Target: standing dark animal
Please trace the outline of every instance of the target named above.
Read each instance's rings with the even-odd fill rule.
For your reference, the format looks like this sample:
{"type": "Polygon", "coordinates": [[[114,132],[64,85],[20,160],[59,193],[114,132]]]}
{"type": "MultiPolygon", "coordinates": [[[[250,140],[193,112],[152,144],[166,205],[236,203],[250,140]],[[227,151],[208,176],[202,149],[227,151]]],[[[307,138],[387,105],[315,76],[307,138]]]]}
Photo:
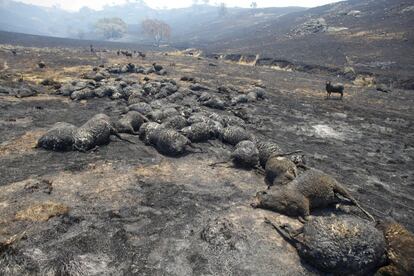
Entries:
{"type": "Polygon", "coordinates": [[[144,58],[145,60],[146,54],[140,51],[138,51],[139,58],[140,56],[143,60],[144,58]]]}
{"type": "Polygon", "coordinates": [[[132,53],[128,52],[127,53],[126,51],[125,56],[128,57],[132,58],[132,53]]]}
{"type": "Polygon", "coordinates": [[[38,67],[42,69],[46,67],[46,65],[43,61],[39,61],[38,63],[38,67]]]}
{"type": "Polygon", "coordinates": [[[14,50],[11,50],[12,53],[15,57],[17,55],[17,51],[13,49],[14,50]]]}
{"type": "Polygon", "coordinates": [[[120,55],[120,51],[118,49],[117,54],[118,57],[120,55]]]}
{"type": "Polygon", "coordinates": [[[344,90],[344,86],[341,84],[331,84],[331,82],[329,81],[327,81],[326,84],[327,98],[330,98],[332,92],[333,93],[337,93],[341,94],[341,99],[343,98],[344,90]]]}
{"type": "Polygon", "coordinates": [[[93,45],[91,43],[90,48],[90,52],[93,53],[94,51],[93,45]]]}

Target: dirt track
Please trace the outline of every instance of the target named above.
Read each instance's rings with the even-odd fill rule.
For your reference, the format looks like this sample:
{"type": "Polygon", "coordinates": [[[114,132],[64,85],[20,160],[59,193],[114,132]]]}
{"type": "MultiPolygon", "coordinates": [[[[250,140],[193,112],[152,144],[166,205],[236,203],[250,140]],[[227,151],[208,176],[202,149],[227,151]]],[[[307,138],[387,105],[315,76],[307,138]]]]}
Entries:
{"type": "MultiPolygon", "coordinates": [[[[76,103],[62,96],[56,96],[46,89],[44,94],[23,99],[7,96],[0,96],[0,237],[26,231],[27,238],[21,241],[16,256],[27,262],[27,257],[43,260],[45,265],[53,266],[60,260],[71,259],[90,274],[107,272],[152,275],[218,274],[223,275],[296,275],[318,273],[300,261],[295,250],[262,221],[265,216],[279,222],[289,222],[297,226],[296,220],[271,212],[252,209],[249,205],[254,194],[266,188],[263,177],[254,172],[222,167],[208,167],[211,162],[227,159],[231,148],[216,141],[212,144],[202,144],[205,153],[187,155],[178,159],[161,156],[155,149],[145,146],[136,136],[128,135],[137,145],[125,143],[114,138],[110,144],[88,153],[71,152],[63,153],[50,152],[33,148],[38,137],[55,123],[61,121],[80,125],[97,113],[103,112],[116,119],[127,103],[105,99],[93,99],[76,103]],[[69,207],[69,215],[53,217],[46,222],[14,220],[15,214],[42,202],[55,202],[69,207]],[[39,189],[27,190],[28,179],[37,177],[50,180],[53,188],[50,194],[39,189]],[[206,231],[212,235],[201,235],[206,231]]],[[[269,97],[268,101],[245,104],[251,118],[247,128],[257,135],[273,139],[286,151],[300,149],[305,152],[309,165],[325,171],[344,183],[366,209],[379,218],[391,211],[393,216],[412,231],[414,230],[414,130],[414,98],[413,91],[396,90],[388,94],[346,83],[346,93],[343,101],[325,99],[324,76],[239,65],[191,57],[153,53],[144,62],[135,58],[134,63],[147,65],[156,62],[165,66],[169,73],[168,78],[174,78],[180,86],[188,85],[178,80],[184,75],[196,77],[202,84],[210,86],[231,85],[242,88],[259,82],[266,87],[269,97]]],[[[7,62],[8,68],[1,73],[5,83],[20,72],[26,80],[38,81],[50,75],[61,81],[67,81],[101,63],[125,63],[129,61],[109,52],[97,58],[84,50],[39,50],[26,48],[23,53],[15,57],[0,49],[0,60],[7,62]],[[43,71],[35,67],[38,60],[44,60],[48,68],[43,71]]],[[[132,75],[139,79],[143,75],[132,75]]]]}

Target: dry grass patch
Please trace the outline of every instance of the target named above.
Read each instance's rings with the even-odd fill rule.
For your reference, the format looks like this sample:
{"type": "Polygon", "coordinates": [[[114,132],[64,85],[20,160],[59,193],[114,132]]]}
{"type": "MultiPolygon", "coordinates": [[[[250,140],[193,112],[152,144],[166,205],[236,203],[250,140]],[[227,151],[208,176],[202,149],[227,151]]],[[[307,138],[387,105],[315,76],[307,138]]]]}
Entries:
{"type": "Polygon", "coordinates": [[[21,154],[32,151],[35,147],[37,144],[38,139],[46,132],[42,130],[38,130],[36,131],[31,131],[27,132],[23,135],[12,140],[7,142],[3,145],[0,145],[0,156],[3,156],[13,154],[21,154]]]}
{"type": "Polygon", "coordinates": [[[353,82],[354,85],[362,87],[374,87],[376,83],[375,77],[369,76],[358,75],[354,81],[353,82]]]}
{"type": "Polygon", "coordinates": [[[46,221],[53,217],[69,213],[69,208],[63,204],[52,202],[45,202],[38,204],[32,206],[27,209],[17,212],[15,218],[18,220],[43,221],[46,221]]]}

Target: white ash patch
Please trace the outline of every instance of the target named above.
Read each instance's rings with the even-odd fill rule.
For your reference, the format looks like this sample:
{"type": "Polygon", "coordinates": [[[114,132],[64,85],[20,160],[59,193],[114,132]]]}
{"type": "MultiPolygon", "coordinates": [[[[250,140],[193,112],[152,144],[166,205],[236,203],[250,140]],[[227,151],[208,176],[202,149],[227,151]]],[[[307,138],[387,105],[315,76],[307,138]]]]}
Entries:
{"type": "Polygon", "coordinates": [[[314,129],[316,136],[318,136],[322,138],[331,138],[341,140],[345,140],[345,136],[344,133],[339,132],[335,130],[331,127],[327,125],[321,124],[317,124],[319,125],[313,125],[312,128],[314,129]]]}

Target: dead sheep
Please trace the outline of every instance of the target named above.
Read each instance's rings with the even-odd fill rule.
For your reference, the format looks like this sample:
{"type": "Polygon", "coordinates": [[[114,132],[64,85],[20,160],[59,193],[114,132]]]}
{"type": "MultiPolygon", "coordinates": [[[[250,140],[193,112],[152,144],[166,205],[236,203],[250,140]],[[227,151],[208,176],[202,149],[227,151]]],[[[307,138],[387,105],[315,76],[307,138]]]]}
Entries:
{"type": "Polygon", "coordinates": [[[200,123],[195,123],[190,126],[183,128],[180,132],[185,136],[192,142],[205,142],[216,137],[216,132],[213,125],[209,124],[205,122],[198,122],[200,123]]]}
{"type": "Polygon", "coordinates": [[[178,90],[177,86],[174,85],[170,83],[164,83],[161,88],[157,94],[155,94],[155,98],[158,99],[164,98],[169,96],[173,94],[178,90]]]}
{"type": "Polygon", "coordinates": [[[142,102],[138,102],[140,103],[133,104],[129,106],[128,105],[128,110],[131,111],[135,111],[140,113],[146,116],[151,112],[152,112],[152,108],[148,103],[142,102]]]}
{"type": "Polygon", "coordinates": [[[58,93],[64,96],[71,96],[72,93],[76,91],[82,90],[87,88],[91,89],[95,89],[95,85],[97,84],[93,81],[74,81],[74,82],[67,84],[64,85],[60,88],[58,93]]]}
{"type": "Polygon", "coordinates": [[[130,85],[121,89],[122,90],[123,98],[125,99],[129,99],[130,96],[136,94],[141,94],[142,87],[138,84],[134,83],[130,85]]]}
{"type": "Polygon", "coordinates": [[[222,134],[224,126],[219,122],[212,119],[208,117],[202,113],[195,113],[189,117],[187,121],[188,121],[191,126],[197,124],[197,126],[193,128],[188,128],[184,131],[190,136],[186,136],[191,140],[193,139],[198,140],[199,138],[204,141],[214,138],[219,138],[222,134]]]}
{"type": "MultiPolygon", "coordinates": [[[[217,119],[217,121],[219,121],[225,126],[235,126],[244,127],[245,125],[245,121],[242,119],[236,116],[232,115],[221,115],[223,116],[217,115],[221,117],[221,120],[217,119]]],[[[210,117],[214,119],[214,112],[210,117]]]]}
{"type": "Polygon", "coordinates": [[[35,96],[39,93],[34,88],[29,86],[25,87],[24,88],[23,86],[16,89],[14,89],[15,93],[15,97],[20,98],[22,98],[35,96]]]}
{"type": "Polygon", "coordinates": [[[249,94],[251,98],[254,94],[257,100],[261,100],[265,99],[267,94],[266,90],[260,87],[255,87],[251,89],[250,89],[248,93],[249,94]]]}
{"type": "Polygon", "coordinates": [[[113,100],[118,100],[124,98],[124,96],[122,92],[122,90],[118,90],[110,96],[110,99],[113,100]]]}
{"type": "Polygon", "coordinates": [[[250,114],[250,110],[248,108],[244,107],[236,107],[231,110],[231,112],[237,117],[238,117],[244,121],[248,122],[252,120],[253,116],[250,114]]]}
{"type": "Polygon", "coordinates": [[[139,132],[141,139],[148,145],[152,145],[162,154],[175,157],[186,153],[191,145],[191,141],[186,137],[175,130],[174,129],[166,128],[159,124],[154,122],[149,122],[142,125],[139,132]]]}
{"type": "Polygon", "coordinates": [[[195,80],[195,78],[187,76],[184,76],[180,78],[181,81],[192,82],[196,81],[195,80]]]}
{"type": "Polygon", "coordinates": [[[179,114],[178,110],[174,107],[167,107],[162,109],[163,116],[164,118],[168,118],[179,115],[179,114]]]}
{"type": "Polygon", "coordinates": [[[70,98],[73,100],[82,100],[89,99],[95,97],[95,93],[94,90],[88,89],[90,88],[86,88],[82,90],[74,91],[70,96],[70,98]]]}
{"type": "Polygon", "coordinates": [[[163,76],[167,75],[167,70],[165,69],[163,69],[159,71],[154,72],[158,75],[163,76]]]}
{"type": "Polygon", "coordinates": [[[259,152],[260,165],[261,165],[264,169],[269,158],[272,154],[279,154],[283,152],[277,143],[270,141],[263,141],[259,139],[256,139],[255,142],[259,152]]]}
{"type": "Polygon", "coordinates": [[[157,137],[157,135],[156,130],[162,126],[158,123],[154,122],[148,122],[143,124],[142,124],[139,130],[139,138],[144,141],[145,144],[148,145],[155,145],[157,137]]]}
{"type": "Polygon", "coordinates": [[[414,234],[390,217],[382,220],[377,224],[377,228],[383,232],[387,246],[387,253],[388,261],[387,265],[379,269],[376,275],[414,275],[414,234]]]}
{"type": "Polygon", "coordinates": [[[232,153],[231,156],[233,163],[236,167],[248,168],[247,169],[253,168],[257,166],[259,162],[259,153],[257,149],[255,144],[250,141],[247,140],[239,142],[236,146],[235,149],[232,153]]]}
{"type": "Polygon", "coordinates": [[[191,144],[190,140],[186,137],[176,131],[172,129],[166,129],[160,128],[156,130],[157,136],[155,147],[159,152],[168,156],[178,156],[184,154],[187,150],[187,149],[191,144]]]}
{"type": "Polygon", "coordinates": [[[212,96],[211,95],[211,94],[207,92],[203,92],[198,98],[199,103],[200,102],[204,102],[210,100],[212,96]]]}
{"type": "Polygon", "coordinates": [[[196,83],[192,84],[191,84],[189,88],[191,89],[189,90],[196,91],[205,91],[210,90],[209,88],[200,84],[196,83]]]}
{"type": "Polygon", "coordinates": [[[278,185],[285,185],[297,177],[298,173],[297,167],[292,161],[285,157],[279,156],[271,156],[268,160],[265,166],[265,179],[269,186],[278,185]]]}
{"type": "Polygon", "coordinates": [[[162,110],[156,109],[158,110],[154,110],[147,115],[147,117],[151,120],[155,122],[161,123],[164,118],[164,114],[163,114],[162,110]]]}
{"type": "MultiPolygon", "coordinates": [[[[150,120],[161,123],[162,122],[171,118],[175,116],[181,116],[177,109],[173,107],[165,107],[160,109],[156,109],[149,113],[147,116],[150,120]]],[[[156,106],[158,107],[158,105],[156,105],[155,106],[155,101],[154,101],[150,104],[154,106],[153,108],[156,106]]],[[[167,105],[165,104],[160,104],[160,107],[164,105],[167,105]]]]}
{"type": "Polygon", "coordinates": [[[107,144],[110,142],[110,136],[113,135],[117,136],[119,139],[127,141],[120,136],[117,132],[112,123],[110,118],[104,114],[97,114],[76,130],[74,134],[74,149],[83,152],[85,152],[99,146],[107,144]]]}
{"type": "Polygon", "coordinates": [[[256,93],[252,91],[250,92],[248,92],[246,96],[247,96],[248,100],[248,102],[254,102],[258,100],[258,97],[256,93]]]}
{"type": "Polygon", "coordinates": [[[225,104],[221,99],[215,96],[214,96],[207,92],[203,92],[198,98],[197,101],[201,103],[201,105],[216,109],[223,110],[224,110],[226,105],[225,104]]]}
{"type": "Polygon", "coordinates": [[[96,96],[100,98],[106,97],[110,97],[118,91],[118,89],[114,86],[103,86],[98,88],[94,91],[96,96]]]}
{"type": "Polygon", "coordinates": [[[167,101],[164,99],[156,99],[154,100],[149,103],[151,107],[153,110],[158,109],[164,109],[171,106],[167,105],[167,101]]]}
{"type": "Polygon", "coordinates": [[[143,90],[143,95],[146,96],[153,96],[157,94],[161,88],[161,83],[157,82],[149,82],[145,84],[144,83],[143,90]]]}
{"type": "Polygon", "coordinates": [[[374,218],[365,210],[358,203],[345,187],[338,182],[332,177],[316,169],[310,169],[302,174],[286,185],[282,186],[273,186],[266,192],[257,192],[255,200],[252,206],[270,210],[284,214],[289,216],[293,216],[305,218],[309,216],[311,209],[322,208],[340,201],[338,195],[350,201],[364,212],[368,217],[374,221],[374,218]]]}
{"type": "Polygon", "coordinates": [[[236,105],[240,103],[247,103],[249,101],[249,97],[248,99],[247,95],[240,95],[233,97],[231,100],[231,105],[236,105]]]}
{"type": "Polygon", "coordinates": [[[198,113],[194,113],[189,116],[188,119],[189,124],[193,124],[201,122],[208,122],[212,120],[207,116],[209,115],[202,112],[196,112],[198,113]]]}
{"type": "Polygon", "coordinates": [[[217,97],[212,97],[212,98],[208,100],[201,103],[204,106],[211,108],[220,110],[224,110],[226,107],[226,103],[217,97]]]}
{"type": "MultiPolygon", "coordinates": [[[[374,224],[368,221],[352,216],[341,216],[337,217],[317,217],[305,223],[301,229],[295,231],[290,229],[289,225],[281,226],[273,223],[266,219],[265,221],[273,226],[281,236],[294,246],[302,258],[311,265],[326,273],[337,275],[373,275],[378,267],[383,265],[385,258],[386,246],[383,234],[375,228],[374,224]]],[[[389,275],[403,275],[401,274],[386,274],[389,275]]]]}
{"type": "Polygon", "coordinates": [[[0,86],[0,94],[10,95],[13,94],[13,88],[4,86],[0,86]]]}
{"type": "Polygon", "coordinates": [[[74,134],[78,128],[71,124],[66,123],[62,122],[57,123],[38,140],[37,145],[38,148],[42,148],[47,150],[58,151],[69,151],[73,149],[74,139],[74,134]]]}
{"type": "Polygon", "coordinates": [[[50,78],[47,78],[43,79],[40,83],[41,85],[48,86],[53,86],[53,88],[58,89],[62,86],[61,85],[59,82],[54,80],[55,79],[50,78]]]}
{"type": "Polygon", "coordinates": [[[221,136],[221,140],[224,142],[234,146],[235,145],[244,140],[252,140],[253,136],[244,129],[238,126],[231,126],[224,128],[221,136]]]}
{"type": "Polygon", "coordinates": [[[171,117],[170,117],[163,122],[162,125],[163,128],[169,128],[177,130],[181,130],[183,128],[187,127],[188,125],[187,119],[180,115],[176,115],[171,117]]]}
{"type": "Polygon", "coordinates": [[[116,122],[115,127],[118,133],[122,133],[137,134],[140,128],[143,123],[148,122],[148,120],[145,116],[138,112],[134,111],[129,111],[129,112],[116,122]]]}
{"type": "Polygon", "coordinates": [[[172,102],[170,103],[178,102],[182,102],[184,98],[184,94],[181,92],[176,92],[167,97],[168,101],[172,102]]]}
{"type": "Polygon", "coordinates": [[[141,102],[143,102],[144,98],[144,97],[141,90],[135,90],[129,95],[128,100],[128,105],[132,105],[141,102]]]}

